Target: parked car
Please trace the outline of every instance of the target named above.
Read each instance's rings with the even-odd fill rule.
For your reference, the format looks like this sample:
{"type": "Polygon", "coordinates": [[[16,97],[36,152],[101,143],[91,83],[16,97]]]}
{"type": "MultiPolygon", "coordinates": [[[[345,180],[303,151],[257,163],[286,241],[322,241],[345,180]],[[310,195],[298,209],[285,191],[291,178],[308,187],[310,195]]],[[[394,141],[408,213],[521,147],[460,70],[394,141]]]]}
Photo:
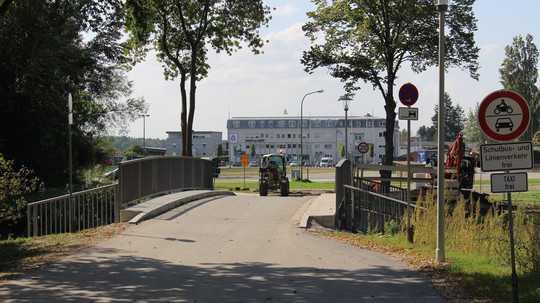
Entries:
{"type": "Polygon", "coordinates": [[[289,166],[292,167],[297,167],[298,165],[299,164],[295,161],[291,162],[289,166]]]}
{"type": "Polygon", "coordinates": [[[237,161],[235,161],[232,166],[239,167],[237,166],[241,166],[241,162],[237,161]]]}
{"type": "Polygon", "coordinates": [[[248,167],[257,167],[259,166],[259,162],[255,161],[251,161],[250,163],[249,161],[248,167]]]}

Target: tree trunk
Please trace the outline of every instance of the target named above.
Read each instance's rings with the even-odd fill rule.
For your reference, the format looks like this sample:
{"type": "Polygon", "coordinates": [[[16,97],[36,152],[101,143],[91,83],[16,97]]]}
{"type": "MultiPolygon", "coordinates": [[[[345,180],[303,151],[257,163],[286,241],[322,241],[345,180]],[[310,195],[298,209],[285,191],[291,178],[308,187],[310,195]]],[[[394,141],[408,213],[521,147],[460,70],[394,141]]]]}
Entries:
{"type": "Polygon", "coordinates": [[[187,117],[187,95],[185,86],[186,78],[185,73],[181,75],[180,83],[181,99],[182,108],[181,113],[181,121],[182,143],[182,156],[188,156],[188,150],[192,150],[189,148],[190,143],[187,139],[189,134],[188,130],[187,117]]]}
{"type": "MultiPolygon", "coordinates": [[[[385,154],[383,158],[382,165],[393,165],[394,144],[393,141],[394,135],[396,114],[395,112],[396,104],[393,95],[393,91],[395,75],[389,73],[387,87],[387,92],[385,96],[386,127],[386,130],[384,134],[385,140],[385,154]]],[[[382,178],[390,178],[393,172],[386,170],[381,170],[380,174],[382,178]]],[[[388,192],[390,188],[390,181],[382,181],[382,188],[384,192],[388,192]]]]}

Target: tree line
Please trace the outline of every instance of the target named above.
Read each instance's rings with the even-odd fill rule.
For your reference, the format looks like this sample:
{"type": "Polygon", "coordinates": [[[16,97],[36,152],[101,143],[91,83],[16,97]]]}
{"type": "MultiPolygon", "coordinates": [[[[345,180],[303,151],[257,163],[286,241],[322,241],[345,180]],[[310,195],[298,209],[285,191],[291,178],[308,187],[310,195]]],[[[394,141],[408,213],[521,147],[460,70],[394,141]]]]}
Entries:
{"type": "MultiPolygon", "coordinates": [[[[516,92],[524,98],[528,104],[531,112],[531,118],[528,129],[516,140],[527,141],[532,141],[536,146],[540,147],[540,88],[536,85],[538,78],[538,61],[539,53],[537,48],[533,41],[532,35],[528,34],[524,38],[520,35],[514,37],[512,44],[505,46],[505,53],[506,56],[501,64],[500,73],[500,82],[503,89],[511,90],[516,92]]],[[[460,104],[454,105],[449,94],[445,92],[445,141],[454,141],[461,132],[464,135],[466,142],[472,144],[478,148],[482,144],[494,142],[482,132],[478,123],[478,112],[480,103],[477,102],[475,108],[470,108],[466,116],[460,104]]],[[[437,141],[438,117],[438,107],[436,104],[435,109],[435,114],[431,117],[432,122],[431,126],[421,126],[417,132],[417,136],[423,141],[437,141]]]]}

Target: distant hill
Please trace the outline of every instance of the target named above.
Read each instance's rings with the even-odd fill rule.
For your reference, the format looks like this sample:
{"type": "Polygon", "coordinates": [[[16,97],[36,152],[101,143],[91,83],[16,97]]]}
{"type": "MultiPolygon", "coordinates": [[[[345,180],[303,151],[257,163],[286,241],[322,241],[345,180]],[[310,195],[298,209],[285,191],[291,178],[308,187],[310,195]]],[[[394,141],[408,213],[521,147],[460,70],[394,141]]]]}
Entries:
{"type": "MultiPolygon", "coordinates": [[[[123,136],[116,137],[115,135],[114,140],[111,144],[111,146],[118,149],[123,151],[133,144],[138,144],[142,146],[143,146],[143,138],[135,138],[123,136]]],[[[145,141],[147,147],[152,147],[165,148],[166,146],[166,140],[164,139],[160,139],[146,138],[145,141]]]]}

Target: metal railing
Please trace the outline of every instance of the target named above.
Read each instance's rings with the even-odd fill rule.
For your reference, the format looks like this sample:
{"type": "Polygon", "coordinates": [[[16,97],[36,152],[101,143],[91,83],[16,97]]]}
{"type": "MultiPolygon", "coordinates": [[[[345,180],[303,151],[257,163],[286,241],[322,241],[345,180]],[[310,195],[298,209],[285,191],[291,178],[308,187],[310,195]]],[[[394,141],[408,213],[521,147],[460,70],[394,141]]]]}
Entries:
{"type": "Polygon", "coordinates": [[[131,203],[163,194],[192,189],[213,189],[213,165],[211,161],[187,157],[151,157],[123,162],[119,164],[119,183],[79,192],[72,194],[72,203],[70,203],[70,194],[27,204],[27,237],[70,232],[97,227],[120,221],[120,212],[121,208],[131,203]]]}
{"type": "MultiPolygon", "coordinates": [[[[380,232],[384,232],[385,224],[393,220],[397,223],[401,223],[402,219],[407,207],[407,202],[363,189],[347,185],[343,185],[344,191],[343,199],[338,207],[338,228],[350,230],[356,232],[367,232],[371,231],[380,232]]],[[[411,203],[411,207],[416,207],[416,205],[411,203]]]]}
{"type": "Polygon", "coordinates": [[[386,196],[403,201],[407,201],[407,191],[406,189],[390,185],[385,192],[382,187],[380,182],[365,178],[357,177],[353,177],[353,183],[354,187],[368,191],[380,194],[384,194],[386,196]]]}
{"type": "Polygon", "coordinates": [[[71,194],[73,195],[71,204],[69,194],[36,202],[27,204],[27,233],[28,237],[70,232],[107,225],[119,221],[119,208],[116,207],[118,188],[118,184],[114,184],[71,194]]]}
{"type": "Polygon", "coordinates": [[[190,157],[172,156],[159,156],[127,161],[119,163],[119,204],[122,206],[148,198],[179,191],[197,189],[213,189],[213,166],[212,161],[190,157]]]}

